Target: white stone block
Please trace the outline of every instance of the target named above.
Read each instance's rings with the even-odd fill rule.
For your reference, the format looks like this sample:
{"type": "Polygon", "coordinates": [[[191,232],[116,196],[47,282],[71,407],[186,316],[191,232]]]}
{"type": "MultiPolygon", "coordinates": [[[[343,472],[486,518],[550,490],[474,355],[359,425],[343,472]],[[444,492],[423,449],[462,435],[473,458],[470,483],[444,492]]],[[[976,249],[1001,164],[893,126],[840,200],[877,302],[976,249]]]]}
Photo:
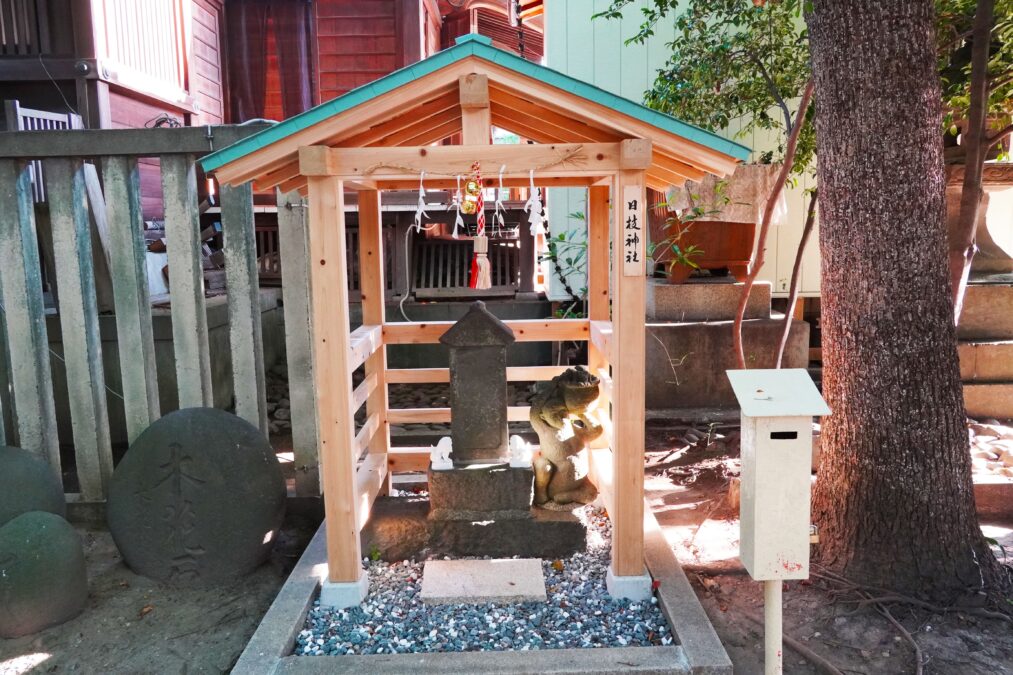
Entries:
{"type": "Polygon", "coordinates": [[[547,599],[541,559],[497,559],[493,560],[432,560],[425,563],[422,582],[421,597],[424,603],[431,604],[482,603],[491,602],[543,602],[547,599]]]}
{"type": "Polygon", "coordinates": [[[643,575],[629,576],[615,576],[611,564],[606,573],[606,587],[610,596],[617,599],[628,599],[634,601],[647,601],[653,596],[652,579],[645,568],[643,575]]]}
{"type": "Polygon", "coordinates": [[[368,595],[368,573],[363,569],[358,580],[353,582],[332,582],[328,580],[323,581],[320,594],[320,603],[322,607],[341,609],[355,606],[361,603],[368,595]]]}

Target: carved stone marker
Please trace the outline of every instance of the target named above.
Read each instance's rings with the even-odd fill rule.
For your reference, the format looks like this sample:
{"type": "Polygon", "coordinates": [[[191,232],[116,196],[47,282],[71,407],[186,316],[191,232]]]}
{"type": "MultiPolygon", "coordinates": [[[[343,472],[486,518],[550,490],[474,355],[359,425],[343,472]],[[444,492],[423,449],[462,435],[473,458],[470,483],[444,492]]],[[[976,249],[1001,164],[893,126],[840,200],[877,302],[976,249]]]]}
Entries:
{"type": "Polygon", "coordinates": [[[0,638],[12,638],[30,634],[71,619],[82,611],[86,603],[88,594],[85,560],[80,538],[71,525],[58,515],[41,511],[33,511],[19,515],[0,527],[0,632],[0,638]]]}
{"type": "Polygon", "coordinates": [[[28,451],[13,447],[0,447],[0,526],[23,513],[34,511],[45,511],[64,517],[66,510],[66,504],[62,485],[49,464],[28,451]]]}
{"type": "Polygon", "coordinates": [[[482,301],[475,301],[465,316],[452,326],[439,340],[450,348],[450,406],[452,411],[451,434],[454,466],[505,461],[508,455],[506,348],[516,340],[512,330],[488,311],[482,301]]]}
{"type": "Polygon", "coordinates": [[[107,506],[109,529],[128,566],[139,574],[177,586],[203,586],[229,580],[249,573],[267,557],[283,518],[286,495],[285,484],[272,447],[258,429],[231,413],[211,408],[192,408],[174,412],[155,422],[136,439],[114,472],[107,506]]]}

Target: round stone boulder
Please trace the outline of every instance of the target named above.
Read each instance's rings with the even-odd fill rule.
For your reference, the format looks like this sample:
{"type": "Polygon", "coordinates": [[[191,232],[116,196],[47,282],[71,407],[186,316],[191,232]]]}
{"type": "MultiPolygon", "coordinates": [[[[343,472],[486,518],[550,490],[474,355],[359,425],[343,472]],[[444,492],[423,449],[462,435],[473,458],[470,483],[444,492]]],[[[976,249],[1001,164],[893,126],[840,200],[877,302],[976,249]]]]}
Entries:
{"type": "Polygon", "coordinates": [[[44,511],[64,517],[66,513],[66,504],[62,485],[49,464],[28,451],[14,447],[0,447],[0,526],[22,514],[33,511],[44,511]]]}
{"type": "Polygon", "coordinates": [[[212,408],[191,408],[174,412],[153,423],[136,439],[114,471],[106,506],[109,529],[128,566],[138,574],[178,587],[199,587],[220,583],[245,575],[262,563],[270,551],[284,515],[286,488],[273,448],[257,428],[231,413],[212,408]]]}
{"type": "Polygon", "coordinates": [[[31,634],[48,627],[65,622],[80,613],[85,605],[88,593],[85,559],[80,538],[69,523],[59,516],[48,512],[34,511],[19,515],[0,527],[0,608],[0,638],[11,638],[31,634]]]}

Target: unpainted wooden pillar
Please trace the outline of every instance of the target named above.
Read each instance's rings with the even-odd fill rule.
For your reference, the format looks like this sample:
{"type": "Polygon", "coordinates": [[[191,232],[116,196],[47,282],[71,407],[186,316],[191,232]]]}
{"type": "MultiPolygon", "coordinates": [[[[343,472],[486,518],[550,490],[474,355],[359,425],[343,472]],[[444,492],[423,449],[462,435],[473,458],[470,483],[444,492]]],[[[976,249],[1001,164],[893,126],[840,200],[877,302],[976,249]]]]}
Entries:
{"type": "MultiPolygon", "coordinates": [[[[382,325],[385,320],[385,292],[383,235],[380,192],[376,190],[366,190],[358,192],[359,227],[359,259],[362,325],[382,325]]],[[[384,455],[384,462],[390,447],[389,424],[387,420],[388,396],[386,377],[386,347],[382,345],[364,362],[366,379],[375,374],[377,378],[376,387],[366,401],[367,419],[374,414],[378,415],[380,426],[373,435],[369,447],[369,452],[384,455]]],[[[379,494],[389,494],[391,479],[389,471],[379,494]]]]}
{"type": "Polygon", "coordinates": [[[613,514],[612,574],[616,576],[639,576],[645,574],[643,553],[645,402],[645,339],[646,277],[643,268],[637,274],[626,269],[624,257],[624,220],[626,213],[625,202],[637,198],[643,237],[646,233],[646,208],[645,173],[641,170],[620,171],[615,183],[614,202],[617,207],[612,239],[614,246],[612,322],[613,336],[611,351],[613,380],[613,466],[615,507],[613,514]]]}
{"type": "MultiPolygon", "coordinates": [[[[592,321],[610,321],[609,274],[610,235],[609,230],[610,216],[609,185],[589,187],[587,205],[587,257],[588,265],[587,278],[588,318],[592,321]]],[[[592,341],[588,341],[588,371],[597,377],[602,369],[608,371],[609,365],[608,357],[592,341]]],[[[592,448],[608,448],[610,440],[606,433],[591,443],[592,448]]],[[[608,398],[603,395],[602,402],[607,416],[609,403],[608,398]]]]}
{"type": "Polygon", "coordinates": [[[325,506],[325,520],[330,582],[359,582],[362,572],[358,522],[354,425],[349,347],[350,325],[348,307],[348,289],[343,181],[329,177],[310,176],[308,180],[310,277],[311,281],[314,369],[320,448],[321,472],[325,506]]]}
{"type": "Polygon", "coordinates": [[[462,145],[486,145],[491,144],[491,113],[489,104],[488,75],[471,73],[459,77],[459,99],[462,116],[462,145]]]}

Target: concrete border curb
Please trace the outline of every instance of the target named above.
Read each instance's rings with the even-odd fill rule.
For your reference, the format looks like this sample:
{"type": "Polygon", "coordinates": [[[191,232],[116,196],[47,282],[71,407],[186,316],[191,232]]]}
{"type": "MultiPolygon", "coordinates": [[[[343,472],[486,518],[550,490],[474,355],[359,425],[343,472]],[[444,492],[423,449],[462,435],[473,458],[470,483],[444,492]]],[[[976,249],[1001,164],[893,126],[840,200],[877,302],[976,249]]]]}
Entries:
{"type": "Polygon", "coordinates": [[[647,508],[645,518],[645,560],[652,577],[661,583],[656,591],[662,609],[679,643],[675,646],[415,654],[401,654],[366,656],[292,656],[290,651],[326,575],[326,547],[323,523],[269,609],[231,672],[238,675],[341,673],[424,674],[530,673],[540,675],[586,675],[622,672],[643,674],[680,673],[699,675],[732,675],[732,664],[653,514],[647,508]]]}

